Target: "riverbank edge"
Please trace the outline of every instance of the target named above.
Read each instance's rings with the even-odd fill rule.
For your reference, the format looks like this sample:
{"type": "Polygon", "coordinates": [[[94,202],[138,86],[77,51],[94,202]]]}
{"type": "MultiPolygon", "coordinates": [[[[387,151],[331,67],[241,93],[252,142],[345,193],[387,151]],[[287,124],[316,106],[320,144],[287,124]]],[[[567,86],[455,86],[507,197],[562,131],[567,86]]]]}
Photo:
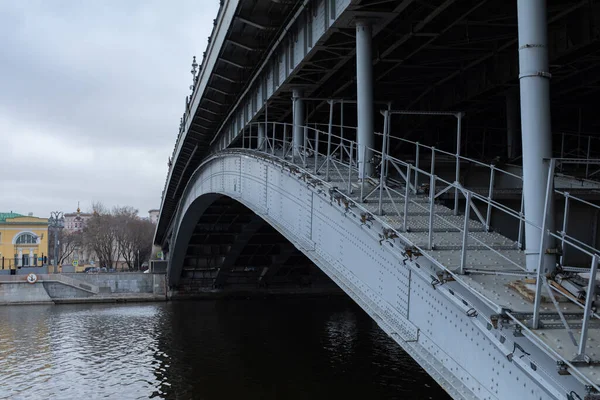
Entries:
{"type": "MultiPolygon", "coordinates": [[[[303,288],[282,288],[280,289],[211,289],[193,293],[176,293],[170,292],[166,294],[160,293],[115,293],[107,295],[98,295],[87,297],[59,298],[44,300],[16,301],[0,301],[0,306],[45,305],[80,304],[112,304],[135,303],[161,302],[174,301],[200,301],[223,300],[250,299],[295,298],[313,298],[347,296],[344,292],[340,290],[329,288],[325,289],[321,288],[316,290],[303,288]]],[[[22,283],[17,284],[26,286],[22,283]]]]}

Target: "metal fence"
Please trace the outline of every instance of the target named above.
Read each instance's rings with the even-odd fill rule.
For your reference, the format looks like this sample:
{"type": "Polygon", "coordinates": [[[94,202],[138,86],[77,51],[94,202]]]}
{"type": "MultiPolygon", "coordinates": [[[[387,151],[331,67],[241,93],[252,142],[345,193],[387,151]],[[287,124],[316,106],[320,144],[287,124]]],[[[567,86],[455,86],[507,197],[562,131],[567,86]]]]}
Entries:
{"type": "MultiPolygon", "coordinates": [[[[600,166],[600,159],[555,158],[547,160],[549,173],[545,200],[544,221],[541,226],[526,218],[523,208],[523,196],[521,190],[519,207],[511,207],[493,198],[499,182],[506,186],[522,188],[523,182],[521,175],[460,155],[459,147],[455,153],[394,136],[385,112],[384,132],[376,134],[381,144],[381,148],[361,147],[351,138],[355,137],[356,127],[334,125],[330,122],[326,132],[315,125],[301,126],[276,122],[249,123],[242,135],[240,147],[269,155],[302,168],[308,179],[325,183],[335,181],[336,185],[331,189],[339,199],[359,210],[371,219],[376,219],[389,230],[388,234],[400,239],[425,255],[434,249],[436,233],[433,222],[442,221],[461,235],[460,253],[460,267],[454,271],[437,262],[440,268],[460,282],[460,276],[472,269],[467,261],[470,245],[474,244],[495,254],[512,266],[513,270],[496,272],[535,279],[535,299],[532,309],[533,319],[526,329],[539,327],[541,297],[549,292],[565,298],[584,310],[578,345],[578,359],[587,360],[586,347],[590,319],[600,318],[593,306],[596,295],[596,274],[600,258],[600,252],[596,243],[585,243],[568,230],[571,207],[576,204],[596,213],[600,208],[597,204],[572,195],[568,191],[557,189],[555,183],[566,176],[556,172],[581,163],[590,166],[600,166]],[[540,254],[547,254],[553,241],[558,242],[556,270],[565,275],[576,274],[588,276],[586,291],[575,295],[563,289],[555,279],[556,275],[548,275],[542,270],[542,256],[536,271],[528,271],[524,264],[515,261],[471,231],[469,221],[475,219],[482,224],[487,233],[495,228],[491,218],[493,210],[518,223],[517,249],[523,249],[525,225],[534,227],[540,234],[540,254]],[[413,243],[403,235],[410,232],[410,207],[428,215],[427,243],[424,247],[413,243]],[[482,192],[481,187],[469,187],[461,181],[461,170],[470,164],[485,172],[487,189],[482,192]],[[461,224],[436,211],[436,202],[447,193],[453,193],[452,214],[464,216],[461,224]],[[556,196],[564,199],[563,221],[552,226],[548,225],[551,199],[556,196]],[[566,252],[579,252],[587,258],[587,265],[564,265],[566,252]],[[390,225],[384,218],[383,202],[389,204],[402,222],[399,226],[390,225]],[[403,154],[414,154],[410,159],[399,159],[389,153],[391,148],[403,147],[403,154]],[[294,129],[303,131],[303,143],[294,143],[292,136],[294,129]],[[377,212],[372,212],[362,205],[366,202],[378,202],[377,212]],[[367,163],[376,173],[370,176],[365,172],[367,163]],[[454,167],[454,174],[448,174],[448,166],[454,167]],[[366,181],[374,183],[366,191],[366,181]]],[[[562,318],[565,328],[575,340],[567,322],[562,318]]],[[[562,316],[561,308],[555,303],[557,313],[562,316]]]]}

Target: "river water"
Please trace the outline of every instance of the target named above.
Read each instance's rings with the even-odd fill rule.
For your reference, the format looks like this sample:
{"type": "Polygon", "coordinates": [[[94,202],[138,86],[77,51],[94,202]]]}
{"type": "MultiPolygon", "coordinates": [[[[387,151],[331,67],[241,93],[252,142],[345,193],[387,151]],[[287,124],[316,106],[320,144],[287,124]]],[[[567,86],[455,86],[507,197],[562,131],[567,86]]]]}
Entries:
{"type": "Polygon", "coordinates": [[[446,393],[361,310],[349,300],[340,298],[240,300],[115,305],[0,306],[0,399],[204,399],[447,399],[446,393]]]}

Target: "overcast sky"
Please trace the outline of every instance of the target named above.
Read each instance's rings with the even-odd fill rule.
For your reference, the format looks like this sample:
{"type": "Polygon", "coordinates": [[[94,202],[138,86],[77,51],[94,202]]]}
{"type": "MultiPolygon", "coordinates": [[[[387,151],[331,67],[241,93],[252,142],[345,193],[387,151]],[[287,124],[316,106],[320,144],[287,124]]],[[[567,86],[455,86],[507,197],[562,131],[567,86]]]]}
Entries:
{"type": "Polygon", "coordinates": [[[196,55],[200,63],[218,8],[219,0],[37,0],[0,0],[0,212],[11,211],[45,217],[53,210],[74,211],[79,200],[83,210],[89,209],[92,202],[101,202],[108,207],[129,205],[137,208],[143,217],[150,208],[160,208],[160,196],[165,182],[168,158],[172,152],[186,95],[190,93],[192,56],[196,55]]]}

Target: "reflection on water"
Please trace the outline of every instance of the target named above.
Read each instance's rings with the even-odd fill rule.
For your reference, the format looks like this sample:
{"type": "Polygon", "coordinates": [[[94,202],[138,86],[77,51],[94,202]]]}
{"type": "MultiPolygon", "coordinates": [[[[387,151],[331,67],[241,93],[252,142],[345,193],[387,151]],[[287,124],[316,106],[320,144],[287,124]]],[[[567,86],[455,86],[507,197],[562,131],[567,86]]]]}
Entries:
{"type": "Polygon", "coordinates": [[[136,305],[76,305],[0,307],[0,399],[145,399],[330,399],[334,398],[409,399],[447,398],[443,391],[357,307],[346,299],[279,299],[275,300],[182,302],[136,305]]]}

